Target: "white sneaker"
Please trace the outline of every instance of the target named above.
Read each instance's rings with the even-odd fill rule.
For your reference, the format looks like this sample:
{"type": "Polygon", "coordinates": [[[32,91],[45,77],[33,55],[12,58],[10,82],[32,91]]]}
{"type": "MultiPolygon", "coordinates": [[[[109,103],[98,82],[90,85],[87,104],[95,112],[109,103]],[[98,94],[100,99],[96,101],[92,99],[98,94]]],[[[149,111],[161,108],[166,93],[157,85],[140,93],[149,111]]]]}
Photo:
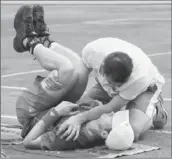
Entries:
{"type": "Polygon", "coordinates": [[[153,123],[154,129],[161,129],[167,124],[167,120],[168,116],[167,112],[163,106],[163,99],[161,95],[160,95],[158,99],[158,101],[155,106],[156,108],[156,113],[153,119],[153,123]]]}

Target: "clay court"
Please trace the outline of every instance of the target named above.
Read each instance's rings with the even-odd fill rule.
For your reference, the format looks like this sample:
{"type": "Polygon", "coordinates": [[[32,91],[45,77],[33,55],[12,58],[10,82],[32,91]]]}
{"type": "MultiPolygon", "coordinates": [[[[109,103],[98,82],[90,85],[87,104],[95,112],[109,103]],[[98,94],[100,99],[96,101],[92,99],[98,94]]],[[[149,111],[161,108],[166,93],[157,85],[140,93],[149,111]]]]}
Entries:
{"type": "MultiPolygon", "coordinates": [[[[151,130],[147,132],[139,142],[147,145],[160,147],[162,149],[143,153],[132,156],[122,157],[120,158],[138,158],[145,157],[143,158],[156,157],[171,157],[171,14],[170,5],[125,5],[99,5],[44,5],[45,11],[45,18],[54,40],[70,48],[79,54],[84,46],[89,42],[98,38],[107,37],[117,37],[130,42],[142,48],[145,52],[149,56],[165,78],[166,79],[166,83],[163,94],[165,108],[167,109],[169,117],[168,122],[164,129],[159,131],[155,131],[151,130]]],[[[17,124],[17,120],[15,114],[15,104],[17,97],[21,92],[24,89],[30,85],[37,74],[44,74],[44,71],[29,53],[19,54],[14,51],[12,45],[13,38],[15,34],[13,27],[13,21],[14,15],[20,5],[2,5],[1,6],[1,120],[2,124],[17,124]]],[[[88,87],[90,87],[94,84],[94,80],[91,76],[88,87]]],[[[49,157],[41,156],[42,159],[49,157]]]]}

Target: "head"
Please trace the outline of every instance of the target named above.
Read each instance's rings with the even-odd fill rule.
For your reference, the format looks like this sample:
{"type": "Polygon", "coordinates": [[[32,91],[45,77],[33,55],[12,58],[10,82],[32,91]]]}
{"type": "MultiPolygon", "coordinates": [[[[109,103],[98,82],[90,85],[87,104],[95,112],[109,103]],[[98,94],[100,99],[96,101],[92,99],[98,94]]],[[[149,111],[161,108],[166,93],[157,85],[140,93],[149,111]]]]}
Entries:
{"type": "Polygon", "coordinates": [[[109,132],[111,131],[112,127],[112,119],[114,114],[113,112],[111,113],[101,115],[101,117],[99,119],[91,121],[86,124],[87,131],[88,131],[90,135],[89,138],[91,138],[93,140],[98,138],[101,139],[105,140],[107,137],[109,132]]]}
{"type": "Polygon", "coordinates": [[[110,83],[114,86],[119,86],[126,82],[131,74],[133,67],[132,59],[125,53],[121,52],[114,52],[110,54],[105,58],[101,67],[102,67],[102,72],[105,77],[109,83],[110,83]]]}

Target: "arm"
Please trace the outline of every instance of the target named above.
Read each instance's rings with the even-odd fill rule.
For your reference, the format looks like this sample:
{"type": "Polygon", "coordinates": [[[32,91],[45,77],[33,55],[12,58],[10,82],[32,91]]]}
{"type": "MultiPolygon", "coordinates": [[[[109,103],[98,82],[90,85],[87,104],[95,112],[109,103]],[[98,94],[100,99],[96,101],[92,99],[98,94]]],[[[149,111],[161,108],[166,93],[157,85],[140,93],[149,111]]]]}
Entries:
{"type": "Polygon", "coordinates": [[[23,142],[23,143],[26,148],[37,149],[41,149],[41,135],[45,132],[46,132],[50,125],[51,125],[58,121],[60,117],[68,115],[72,115],[78,113],[77,111],[73,112],[71,112],[73,109],[79,107],[75,104],[72,104],[68,102],[63,102],[56,106],[56,107],[49,110],[43,117],[32,129],[26,137],[23,142]]]}
{"type": "Polygon", "coordinates": [[[56,112],[54,108],[53,108],[49,110],[43,117],[32,129],[25,138],[23,142],[24,146],[27,148],[37,149],[41,149],[41,135],[47,130],[49,126],[53,124],[54,122],[59,120],[60,116],[59,117],[57,110],[56,112]]]}
{"type": "Polygon", "coordinates": [[[101,105],[97,107],[93,108],[88,111],[81,113],[77,115],[81,122],[81,124],[91,120],[95,120],[99,118],[102,114],[109,113],[113,111],[116,112],[118,111],[130,101],[122,99],[119,95],[118,95],[116,96],[108,103],[104,105],[101,105]]]}
{"type": "Polygon", "coordinates": [[[99,118],[102,114],[109,113],[113,112],[112,111],[116,112],[118,111],[130,101],[128,101],[123,99],[118,95],[117,95],[107,104],[98,106],[88,111],[81,113],[78,114],[69,118],[66,122],[62,124],[57,133],[57,136],[61,135],[61,138],[66,138],[67,141],[70,141],[73,137],[73,140],[76,140],[79,135],[80,128],[82,124],[86,122],[91,120],[95,120],[99,118]],[[72,128],[72,133],[70,133],[72,128]]]}

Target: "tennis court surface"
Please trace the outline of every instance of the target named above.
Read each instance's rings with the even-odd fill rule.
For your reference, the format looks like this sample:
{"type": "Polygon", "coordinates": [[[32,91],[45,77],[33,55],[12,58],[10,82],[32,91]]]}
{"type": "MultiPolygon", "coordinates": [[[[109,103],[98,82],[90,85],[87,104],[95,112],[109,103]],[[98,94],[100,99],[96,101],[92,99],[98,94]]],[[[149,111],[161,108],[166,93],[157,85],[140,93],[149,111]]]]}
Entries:
{"type": "MultiPolygon", "coordinates": [[[[170,5],[164,5],[159,5],[44,5],[45,11],[45,18],[54,40],[70,48],[79,54],[84,46],[89,42],[98,38],[107,37],[117,37],[135,44],[144,50],[149,55],[153,62],[158,68],[166,80],[166,83],[163,94],[164,99],[164,103],[169,115],[168,122],[164,129],[161,131],[150,131],[146,133],[140,143],[148,145],[161,147],[161,149],[132,156],[122,157],[120,158],[138,158],[142,157],[146,158],[153,157],[171,157],[171,16],[170,5]]],[[[13,27],[13,22],[14,14],[21,5],[1,5],[1,120],[2,124],[16,124],[17,122],[15,114],[15,104],[17,97],[23,89],[30,85],[37,74],[44,74],[44,73],[39,65],[29,53],[19,54],[14,51],[12,45],[13,38],[15,34],[13,27]]],[[[91,87],[95,82],[91,77],[88,87],[91,87]]]]}

